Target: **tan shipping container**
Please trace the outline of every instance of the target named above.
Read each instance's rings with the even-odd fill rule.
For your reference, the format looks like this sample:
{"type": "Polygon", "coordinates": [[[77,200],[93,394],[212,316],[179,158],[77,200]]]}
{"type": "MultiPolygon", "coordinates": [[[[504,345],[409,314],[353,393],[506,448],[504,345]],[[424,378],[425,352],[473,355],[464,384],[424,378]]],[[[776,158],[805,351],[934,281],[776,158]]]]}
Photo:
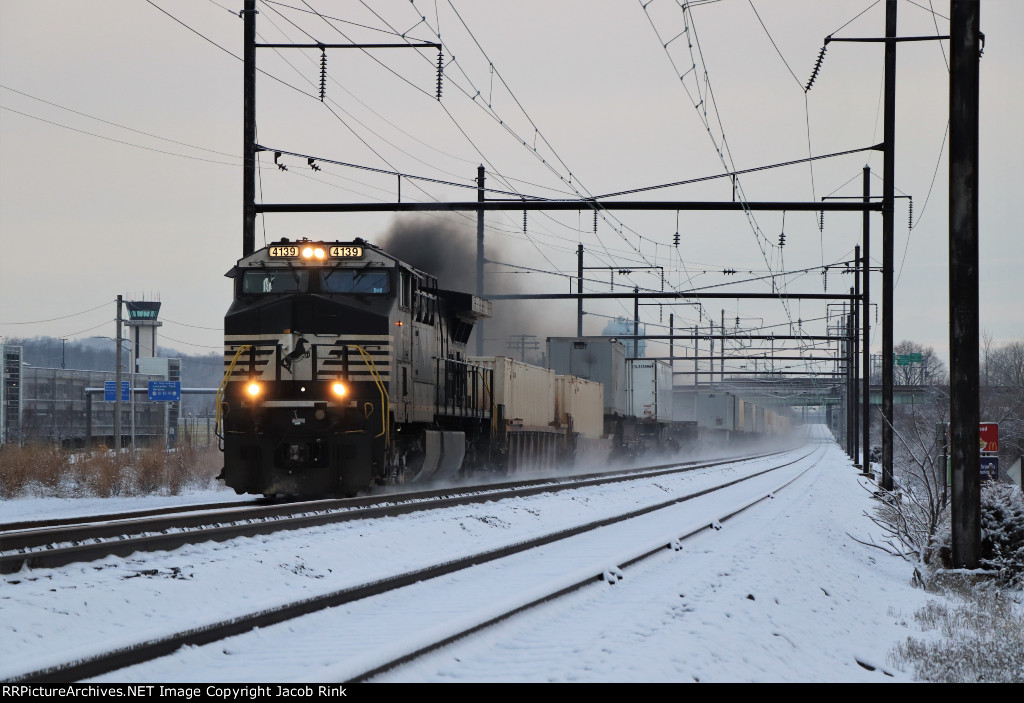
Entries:
{"type": "Polygon", "coordinates": [[[604,428],[604,416],[603,412],[604,396],[603,384],[569,375],[556,375],[555,380],[555,401],[556,417],[561,425],[568,426],[571,418],[572,429],[581,436],[591,439],[598,439],[602,437],[604,428]]]}
{"type": "Polygon", "coordinates": [[[469,357],[468,362],[493,370],[493,396],[495,404],[505,406],[504,418],[527,427],[549,427],[555,420],[555,374],[551,370],[521,362],[508,357],[469,357]]]}

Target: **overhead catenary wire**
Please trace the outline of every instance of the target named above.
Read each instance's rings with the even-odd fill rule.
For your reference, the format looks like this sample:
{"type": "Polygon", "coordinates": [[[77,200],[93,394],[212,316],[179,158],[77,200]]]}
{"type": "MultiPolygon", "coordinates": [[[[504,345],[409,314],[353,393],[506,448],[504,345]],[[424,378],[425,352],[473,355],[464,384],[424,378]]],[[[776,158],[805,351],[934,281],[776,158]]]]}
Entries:
{"type": "MultiPolygon", "coordinates": [[[[333,26],[329,20],[313,8],[308,3],[303,0],[307,7],[309,7],[311,11],[319,17],[330,26],[333,27],[333,26]]],[[[458,127],[457,122],[448,110],[444,107],[442,103],[437,104],[441,104],[442,108],[449,116],[458,127]]],[[[547,258],[547,254],[541,249],[534,244],[535,248],[537,248],[538,253],[539,253],[545,258],[547,258]]],[[[346,35],[337,28],[335,27],[333,28],[348,39],[347,35],[346,35]]],[[[528,233],[524,232],[528,241],[532,241],[528,233]]],[[[468,140],[470,138],[466,135],[464,131],[459,126],[460,132],[461,130],[468,140]]],[[[464,213],[460,213],[459,216],[464,217],[468,217],[464,213]]],[[[378,59],[373,59],[382,65],[384,65],[378,59]]],[[[480,153],[482,158],[486,158],[481,151],[480,153]]],[[[472,143],[472,140],[469,141],[472,143]]]]}
{"type": "Polygon", "coordinates": [[[22,325],[41,324],[75,317],[95,311],[114,303],[116,299],[110,299],[94,307],[78,312],[53,318],[39,320],[21,321],[0,321],[0,325],[22,325]]]}
{"type": "MultiPolygon", "coordinates": [[[[538,130],[534,134],[534,138],[535,136],[541,145],[547,141],[538,130]]],[[[633,254],[637,255],[641,261],[650,260],[648,256],[643,256],[645,254],[634,251],[633,254]]],[[[612,252],[610,247],[604,246],[601,247],[605,249],[605,255],[610,257],[613,256],[612,252]]],[[[420,18],[417,18],[417,25],[414,25],[414,27],[422,26],[422,23],[420,22],[420,18]]],[[[309,13],[320,15],[311,9],[309,13]]],[[[775,268],[775,264],[771,264],[769,268],[775,268]]],[[[307,11],[302,8],[297,8],[298,10],[307,11]]],[[[275,3],[279,6],[284,7],[282,4],[275,3]]],[[[435,23],[439,28],[439,21],[435,23]]],[[[531,221],[531,231],[533,228],[533,224],[531,221]]],[[[659,245],[659,243],[655,241],[655,245],[659,245]]],[[[308,4],[307,2],[307,7],[312,7],[308,4]]],[[[655,255],[657,255],[657,250],[655,250],[655,255]]],[[[575,178],[573,182],[575,186],[575,178]]],[[[437,9],[435,6],[435,12],[437,9]]],[[[501,82],[499,79],[499,83],[501,82]]],[[[500,79],[500,73],[499,76],[500,79]]]]}

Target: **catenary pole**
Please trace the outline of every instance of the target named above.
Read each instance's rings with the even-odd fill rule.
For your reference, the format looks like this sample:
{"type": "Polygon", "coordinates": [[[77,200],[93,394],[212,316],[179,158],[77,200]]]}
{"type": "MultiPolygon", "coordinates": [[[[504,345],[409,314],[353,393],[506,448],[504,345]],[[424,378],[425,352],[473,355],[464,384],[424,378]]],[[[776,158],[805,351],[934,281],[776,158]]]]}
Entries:
{"type": "Polygon", "coordinates": [[[884,133],[883,196],[882,200],[883,240],[882,267],[883,271],[882,312],[883,336],[882,345],[882,474],[881,487],[887,491],[893,491],[893,323],[894,305],[893,301],[894,279],[894,182],[896,53],[897,0],[886,0],[886,18],[884,68],[884,133]]]}
{"type": "Polygon", "coordinates": [[[245,0],[243,11],[243,121],[243,238],[242,255],[247,256],[253,253],[255,245],[255,206],[256,141],[255,87],[256,67],[255,47],[256,29],[256,0],[245,0]]]}
{"type": "Polygon", "coordinates": [[[123,296],[119,294],[116,300],[116,337],[115,341],[116,347],[114,424],[114,449],[120,453],[122,436],[121,415],[122,406],[121,395],[122,373],[122,314],[123,296]]]}
{"type": "MultiPolygon", "coordinates": [[[[870,469],[870,427],[871,413],[870,390],[870,267],[870,212],[863,212],[862,232],[863,255],[861,267],[861,275],[863,286],[863,331],[862,346],[863,390],[862,423],[864,460],[863,469],[866,474],[870,469]]],[[[870,168],[866,165],[863,170],[863,202],[870,202],[870,168]]]]}
{"type": "Polygon", "coordinates": [[[980,555],[979,348],[978,186],[980,10],[978,0],[951,0],[950,78],[949,233],[950,367],[950,451],[952,482],[951,535],[953,568],[975,569],[979,567],[980,555]]]}
{"type": "MultiPolygon", "coordinates": [[[[582,296],[583,284],[583,264],[584,248],[581,242],[577,248],[578,269],[577,276],[577,294],[582,296]]],[[[577,336],[583,336],[583,298],[579,297],[577,303],[577,336]]]]}
{"type": "MultiPolygon", "coordinates": [[[[485,253],[484,238],[484,221],[485,215],[483,209],[477,209],[477,250],[476,273],[476,296],[483,297],[483,286],[485,253]]],[[[485,167],[479,164],[477,178],[477,198],[480,203],[484,202],[485,196],[485,167]]],[[[484,320],[477,321],[475,332],[477,336],[476,343],[476,355],[483,356],[484,330],[484,320]]]]}

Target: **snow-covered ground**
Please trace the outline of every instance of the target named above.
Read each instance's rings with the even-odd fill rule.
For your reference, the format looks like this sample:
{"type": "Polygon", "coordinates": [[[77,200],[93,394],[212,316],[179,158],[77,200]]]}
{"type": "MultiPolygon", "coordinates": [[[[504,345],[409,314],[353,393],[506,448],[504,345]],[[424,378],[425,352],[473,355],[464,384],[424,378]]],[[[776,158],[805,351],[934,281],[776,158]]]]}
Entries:
{"type": "MultiPolygon", "coordinates": [[[[875,528],[862,513],[871,509],[870,487],[833,443],[819,461],[786,489],[739,516],[688,541],[682,551],[667,551],[623,570],[624,578],[613,586],[598,582],[563,599],[462,639],[449,648],[377,677],[378,681],[639,681],[905,681],[911,678],[885,662],[895,643],[920,634],[911,615],[932,596],[910,585],[911,566],[855,541],[869,539],[875,528]]],[[[3,577],[0,600],[0,679],[79,656],[342,587],[365,577],[402,571],[442,555],[453,557],[640,504],[672,490],[698,489],[734,469],[722,468],[711,474],[696,472],[634,492],[620,486],[599,488],[584,496],[548,495],[379,520],[369,520],[123,558],[108,558],[97,564],[30,570],[3,577]]],[[[251,681],[319,680],[333,671],[329,643],[345,636],[344,612],[312,615],[321,640],[313,643],[320,668],[291,668],[273,628],[249,634],[207,656],[200,648],[130,675],[132,681],[223,681],[225,657],[252,658],[252,666],[231,669],[251,681]],[[262,642],[272,654],[256,653],[262,642]]],[[[64,514],[93,512],[95,505],[25,499],[0,503],[0,521],[50,517],[55,506],[64,514]]],[[[114,511],[168,503],[167,498],[102,502],[114,511]]],[[[187,496],[181,502],[230,500],[230,491],[187,496]]],[[[396,616],[385,606],[375,613],[383,626],[396,616]]],[[[104,680],[123,681],[130,676],[119,672],[104,680]]]]}

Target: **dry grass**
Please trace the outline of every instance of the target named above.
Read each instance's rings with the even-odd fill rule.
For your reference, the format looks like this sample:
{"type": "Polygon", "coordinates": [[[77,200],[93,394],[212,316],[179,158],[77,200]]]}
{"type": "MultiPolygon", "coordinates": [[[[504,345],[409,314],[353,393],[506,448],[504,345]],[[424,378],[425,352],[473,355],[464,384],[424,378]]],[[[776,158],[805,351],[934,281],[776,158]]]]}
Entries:
{"type": "Polygon", "coordinates": [[[50,446],[18,446],[4,445],[0,450],[0,498],[35,497],[94,497],[160,495],[176,495],[188,488],[199,489],[211,487],[222,465],[221,453],[215,448],[194,448],[185,446],[173,451],[146,449],[118,454],[105,450],[70,452],[50,446]]]}
{"type": "Polygon", "coordinates": [[[918,680],[937,683],[980,682],[1024,683],[1024,593],[980,586],[972,588],[944,588],[945,601],[932,601],[916,612],[914,617],[931,636],[924,639],[908,638],[890,653],[890,659],[897,667],[912,671],[918,680]]]}

